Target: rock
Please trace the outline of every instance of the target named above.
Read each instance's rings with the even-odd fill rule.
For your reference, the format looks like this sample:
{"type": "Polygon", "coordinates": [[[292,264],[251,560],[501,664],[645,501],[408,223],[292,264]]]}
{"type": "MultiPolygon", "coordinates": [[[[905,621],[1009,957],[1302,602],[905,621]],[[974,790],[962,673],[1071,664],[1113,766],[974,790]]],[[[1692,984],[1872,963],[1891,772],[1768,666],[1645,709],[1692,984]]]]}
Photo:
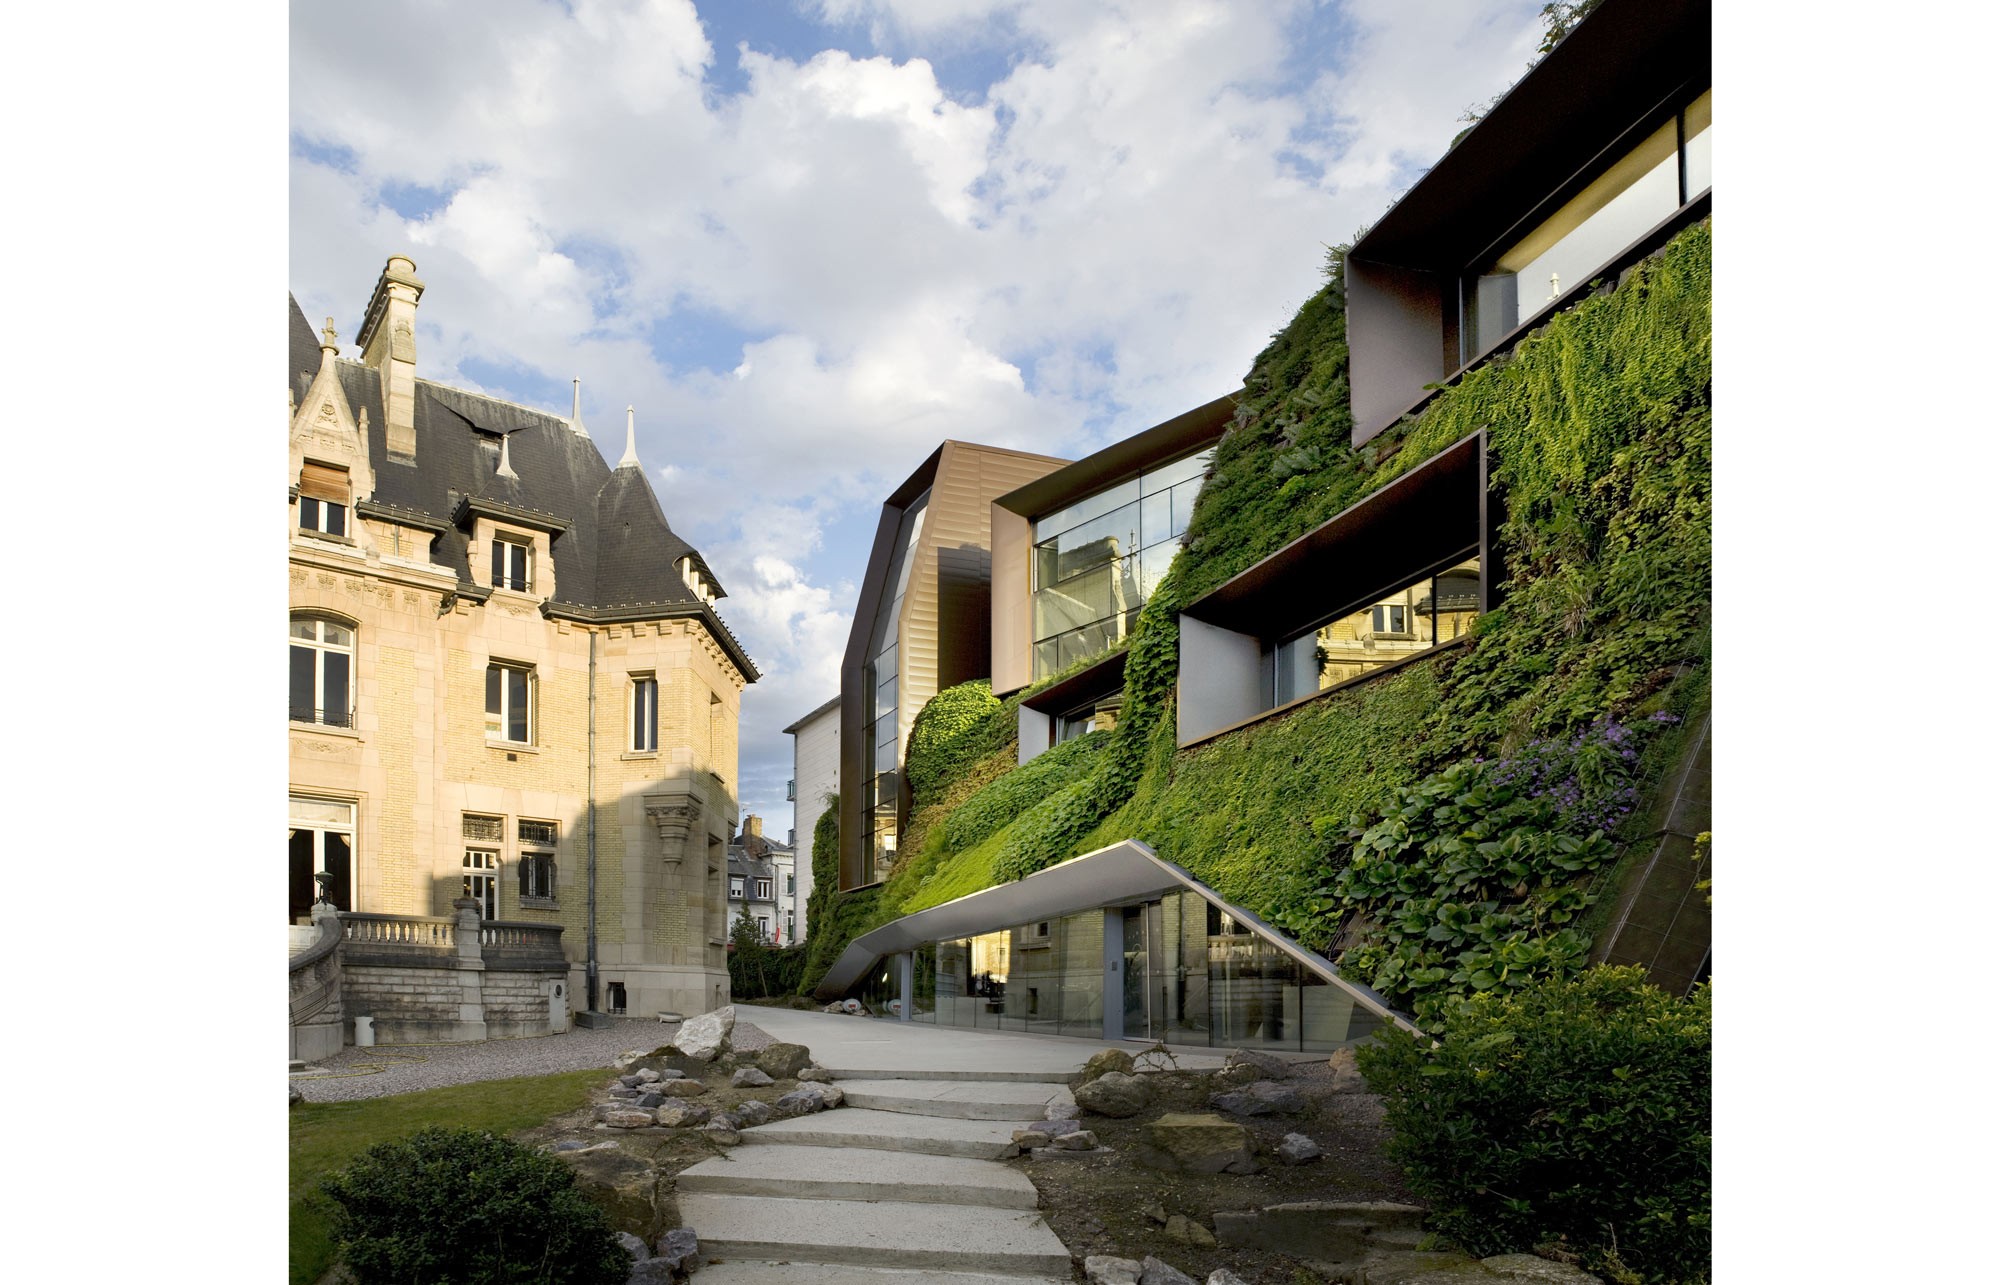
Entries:
{"type": "Polygon", "coordinates": [[[659,1178],[650,1163],[612,1143],[594,1146],[588,1150],[563,1153],[559,1157],[574,1177],[577,1189],[604,1213],[612,1228],[639,1236],[643,1244],[662,1232],[664,1219],[654,1201],[659,1178]]]}
{"type": "Polygon", "coordinates": [[[753,1127],[767,1123],[778,1115],[770,1104],[759,1100],[750,1100],[739,1105],[732,1114],[736,1121],[738,1128],[753,1127]]]}
{"type": "Polygon", "coordinates": [[[1077,1086],[1072,1092],[1077,1105],[1083,1111],[1114,1118],[1127,1118],[1137,1114],[1147,1106],[1151,1096],[1149,1086],[1137,1076],[1110,1070],[1089,1083],[1077,1086]]]}
{"type": "Polygon", "coordinates": [[[730,1050],[730,1040],[736,1020],[734,1005],[727,1005],[712,1012],[699,1015],[683,1022],[668,1046],[683,1055],[705,1063],[730,1050]]]}
{"type": "Polygon", "coordinates": [[[1059,1150],[1084,1151],[1097,1149],[1098,1142],[1094,1131],[1080,1130],[1063,1134],[1055,1137],[1050,1145],[1059,1150]]]}
{"type": "Polygon", "coordinates": [[[1074,1101],[1065,1101],[1060,1098],[1049,1103],[1045,1108],[1045,1118],[1051,1126],[1068,1122],[1073,1128],[1078,1118],[1074,1101]]]}
{"type": "Polygon", "coordinates": [[[811,1088],[792,1091],[780,1096],[772,1106],[778,1116],[787,1118],[801,1116],[825,1109],[824,1099],[811,1088]]]}
{"type": "Polygon", "coordinates": [[[656,1257],[668,1263],[674,1271],[694,1270],[699,1252],[699,1243],[695,1231],[687,1226],[668,1231],[655,1246],[656,1257]]]}
{"type": "Polygon", "coordinates": [[[1159,1259],[1149,1255],[1142,1262],[1137,1285],[1199,1285],[1193,1279],[1159,1259]]]}
{"type": "Polygon", "coordinates": [[[1290,1076],[1290,1064],[1270,1054],[1250,1050],[1238,1049],[1232,1051],[1225,1060],[1225,1066],[1253,1066],[1259,1073],[1257,1079],[1284,1080],[1290,1076]]]}
{"type": "Polygon", "coordinates": [[[658,1070],[642,1067],[635,1074],[639,1081],[645,1083],[651,1083],[663,1079],[663,1074],[658,1070]]]}
{"type": "Polygon", "coordinates": [[[1163,1232],[1169,1239],[1200,1248],[1213,1248],[1217,1244],[1215,1237],[1205,1226],[1181,1214],[1175,1214],[1168,1219],[1163,1232]]]}
{"type": "Polygon", "coordinates": [[[654,1120],[663,1127],[677,1128],[694,1127],[707,1123],[711,1116],[710,1108],[706,1105],[682,1099],[678,1099],[656,1110],[653,1115],[654,1120]]]}
{"type": "Polygon", "coordinates": [[[1018,1129],[1013,1132],[1012,1141],[1024,1151],[1034,1148],[1050,1146],[1056,1136],[1039,1129],[1018,1129]]]}
{"type": "Polygon", "coordinates": [[[1261,1078],[1257,1068],[1247,1065],[1227,1065],[1211,1073],[1213,1082],[1226,1088],[1241,1087],[1261,1078]]]}
{"type": "Polygon", "coordinates": [[[1574,1266],[1557,1262],[1530,1254],[1506,1254],[1479,1260],[1482,1267],[1506,1280],[1545,1283],[1549,1285],[1602,1285],[1599,1278],[1574,1266]]]}
{"type": "Polygon", "coordinates": [[[1318,1144],[1305,1135],[1298,1133],[1288,1133],[1279,1146],[1275,1149],[1275,1153],[1282,1162],[1288,1165],[1297,1165],[1319,1159],[1323,1153],[1318,1144]]]}
{"type": "Polygon", "coordinates": [[[756,1067],[742,1067],[733,1074],[731,1081],[733,1087],[764,1087],[775,1083],[772,1077],[756,1067]]]}
{"type": "Polygon", "coordinates": [[[652,1112],[634,1109],[619,1108],[603,1112],[600,1117],[601,1122],[614,1129],[631,1129],[647,1127],[654,1123],[655,1118],[652,1112]]]}
{"type": "Polygon", "coordinates": [[[1168,1215],[1161,1204],[1156,1202],[1145,1207],[1141,1212],[1154,1223],[1165,1224],[1168,1220],[1168,1215]]]}
{"type": "Polygon", "coordinates": [[[634,1262],[643,1261],[650,1256],[650,1251],[644,1239],[629,1232],[619,1231],[616,1235],[617,1240],[634,1262]]]}
{"type": "Polygon", "coordinates": [[[701,1081],[691,1079],[659,1080],[651,1089],[664,1097],[679,1098],[691,1098],[700,1096],[706,1092],[706,1088],[701,1081]]]}
{"type": "Polygon", "coordinates": [[[831,1072],[825,1068],[816,1064],[811,1064],[799,1070],[794,1078],[800,1082],[831,1082],[833,1078],[831,1072]]]}
{"type": "Polygon", "coordinates": [[[677,1080],[686,1078],[684,1072],[676,1069],[667,1069],[657,1072],[652,1083],[661,1080],[677,1080]]]}
{"type": "Polygon", "coordinates": [[[1242,1278],[1226,1268],[1217,1268],[1207,1279],[1206,1285],[1249,1285],[1242,1278]]]}
{"type": "Polygon", "coordinates": [[[844,1104],[844,1091],[834,1084],[813,1082],[803,1085],[799,1091],[817,1094],[820,1098],[825,1109],[837,1108],[844,1104]]]}
{"type": "Polygon", "coordinates": [[[845,1012],[844,1001],[832,1001],[821,1010],[826,1013],[837,1014],[845,1012]]]}
{"type": "Polygon", "coordinates": [[[709,1141],[720,1147],[731,1148],[741,1144],[740,1131],[731,1122],[713,1121],[703,1128],[703,1134],[709,1141]]]}
{"type": "Polygon", "coordinates": [[[636,1090],[644,1080],[641,1075],[635,1073],[618,1076],[618,1083],[626,1088],[636,1090]]]}
{"type": "Polygon", "coordinates": [[[1193,1172],[1252,1174],[1260,1169],[1253,1155],[1250,1135],[1243,1126],[1209,1113],[1168,1113],[1146,1127],[1151,1143],[1169,1156],[1176,1167],[1193,1172]]]}
{"type": "Polygon", "coordinates": [[[1217,1211],[1214,1216],[1215,1234],[1223,1246],[1273,1251],[1299,1258],[1333,1262],[1357,1262],[1372,1252],[1414,1248],[1421,1235],[1422,1208],[1386,1202],[1333,1202],[1315,1201],[1274,1205],[1246,1211],[1217,1211]]]}
{"type": "Polygon", "coordinates": [[[650,1091],[638,1095],[633,1101],[632,1105],[637,1109],[651,1110],[660,1107],[666,1100],[666,1095],[659,1092],[650,1091]]]}
{"type": "Polygon", "coordinates": [[[640,1095],[640,1089],[620,1084],[612,1086],[607,1092],[608,1096],[613,1099],[629,1101],[634,1100],[640,1095]]]}
{"type": "Polygon", "coordinates": [[[758,1068],[765,1074],[777,1079],[799,1078],[800,1072],[812,1064],[810,1052],[806,1046],[793,1043],[775,1042],[758,1051],[755,1056],[758,1068]]]}
{"type": "Polygon", "coordinates": [[[1349,1046],[1335,1050],[1328,1059],[1328,1064],[1333,1073],[1327,1084],[1328,1091],[1334,1093],[1361,1093],[1369,1091],[1365,1081],[1358,1070],[1355,1047],[1349,1046]]]}
{"type": "Polygon", "coordinates": [[[1133,1059],[1127,1052],[1117,1049],[1105,1049],[1093,1055],[1083,1066],[1076,1084],[1089,1083],[1109,1072],[1131,1074],[1134,1069],[1133,1059]]]}
{"type": "Polygon", "coordinates": [[[1463,1254],[1452,1252],[1427,1252],[1397,1251],[1370,1255],[1351,1273],[1351,1279],[1361,1285],[1492,1285],[1496,1278],[1485,1270],[1480,1263],[1463,1254]]]}
{"type": "Polygon", "coordinates": [[[1239,1090],[1211,1095],[1209,1105],[1234,1115],[1257,1116],[1275,1113],[1296,1114],[1305,1111],[1308,1105],[1304,1096],[1294,1087],[1269,1081],[1259,1081],[1239,1090]]]}
{"type": "Polygon", "coordinates": [[[296,1106],[304,1102],[305,1098],[298,1086],[294,1084],[289,1085],[289,1106],[296,1106]]]}
{"type": "Polygon", "coordinates": [[[1093,1285],[1138,1285],[1143,1266],[1139,1261],[1105,1255],[1093,1255],[1085,1258],[1084,1265],[1087,1280],[1093,1285]]]}

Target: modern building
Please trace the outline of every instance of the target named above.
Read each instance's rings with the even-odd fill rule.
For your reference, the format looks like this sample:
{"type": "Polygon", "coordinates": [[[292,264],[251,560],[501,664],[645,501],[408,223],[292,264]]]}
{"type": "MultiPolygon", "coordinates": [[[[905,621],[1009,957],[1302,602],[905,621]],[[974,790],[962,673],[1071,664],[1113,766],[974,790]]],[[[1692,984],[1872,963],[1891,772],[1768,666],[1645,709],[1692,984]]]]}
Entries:
{"type": "Polygon", "coordinates": [[[1139,610],[1165,574],[1185,532],[1216,443],[1231,423],[1237,399],[1232,393],[1145,430],[995,499],[991,519],[993,559],[991,641],[993,691],[1002,697],[1069,669],[1077,672],[1021,701],[1018,761],[1024,762],[1065,739],[1115,724],[1124,675],[1123,643],[1135,626],[1139,610]]]}
{"type": "Polygon", "coordinates": [[[845,890],[878,882],[893,863],[910,806],[901,766],[912,721],[925,703],[946,687],[992,674],[989,640],[992,500],[1069,463],[1059,458],[947,440],[884,503],[842,665],[839,752],[841,838],[840,887],[845,890]]]}
{"type": "MultiPolygon", "coordinates": [[[[624,457],[609,466],[574,411],[567,418],[435,383],[417,375],[416,309],[424,287],[408,257],[389,258],[360,324],[361,360],[343,359],[332,322],[316,336],[293,300],[289,326],[289,922],[337,911],[350,941],[364,935],[411,950],[448,946],[456,910],[475,909],[484,939],[539,934],[569,973],[569,1005],[603,1011],[706,1011],[727,996],[724,850],[736,823],[738,700],[758,672],[715,609],[724,592],[707,563],[668,524],[637,457],[629,408],[624,457]]],[[[349,1017],[362,1015],[350,984],[349,1017]]]]}
{"type": "MultiPolygon", "coordinates": [[[[1351,248],[1345,276],[1354,444],[1364,444],[1591,292],[1616,286],[1625,271],[1710,214],[1711,24],[1707,0],[1604,0],[1351,248]]],[[[903,1020],[1116,1039],[1315,1050],[1359,1038],[1386,1022],[1404,1022],[1379,997],[1150,850],[1139,835],[1025,877],[897,919],[856,938],[828,972],[819,994],[856,993],[903,1020]]],[[[1187,748],[1457,645],[1507,581],[1487,433],[1466,437],[1184,607],[1180,617],[1176,741],[1187,748]]],[[[993,686],[1008,691],[1113,647],[1146,580],[1147,501],[1169,487],[1147,488],[1154,461],[1137,464],[1138,490],[1110,491],[1134,472],[1096,464],[1124,448],[1140,456],[1145,434],[1000,497],[994,508],[993,686]],[[1091,525],[1112,502],[1140,504],[1140,520],[1091,525]]],[[[1698,886],[1706,867],[1683,859],[1707,821],[1708,729],[1700,727],[1662,814],[1654,853],[1620,894],[1614,925],[1595,946],[1594,959],[1645,964],[1663,986],[1690,985],[1706,972],[1709,919],[1698,886]]],[[[1110,659],[1055,684],[1021,709],[1022,760],[1100,717],[1116,683],[1110,659]]],[[[1224,415],[1219,402],[1189,416],[1224,415]]]]}
{"type": "Polygon", "coordinates": [[[830,799],[839,793],[840,699],[837,695],[783,730],[794,738],[794,774],[788,785],[788,798],[792,801],[794,818],[791,845],[796,855],[797,896],[799,939],[808,938],[812,928],[807,910],[814,883],[815,828],[830,799]]]}
{"type": "Polygon", "coordinates": [[[780,947],[800,941],[797,885],[792,848],[763,836],[761,818],[748,814],[743,821],[743,831],[728,847],[728,879],[729,921],[733,930],[740,917],[747,914],[755,924],[760,939],[780,947]]]}

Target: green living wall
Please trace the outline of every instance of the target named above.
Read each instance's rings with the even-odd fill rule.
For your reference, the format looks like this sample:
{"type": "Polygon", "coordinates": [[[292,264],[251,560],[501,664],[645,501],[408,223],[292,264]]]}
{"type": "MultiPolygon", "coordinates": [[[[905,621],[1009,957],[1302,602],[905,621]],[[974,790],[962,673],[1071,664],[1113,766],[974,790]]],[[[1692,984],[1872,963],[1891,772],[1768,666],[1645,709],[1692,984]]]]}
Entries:
{"type": "Polygon", "coordinates": [[[997,702],[981,684],[941,694],[919,717],[909,758],[915,808],[900,863],[880,887],[846,899],[824,933],[816,918],[808,989],[854,932],[1130,837],[1318,949],[1344,948],[1343,969],[1420,1011],[1438,995],[1518,985],[1579,963],[1618,850],[1677,748],[1683,719],[1706,709],[1710,610],[1710,227],[1689,228],[1656,256],[1436,397],[1419,412],[1361,448],[1352,448],[1339,254],[1329,256],[1329,281],[1256,359],[1173,568],[1144,607],[1131,640],[1120,723],[1014,768],[1016,697],[997,702]],[[1174,747],[1178,609],[1456,441],[1485,428],[1507,512],[1499,541],[1506,571],[1502,605],[1478,619],[1470,642],[1184,751],[1174,747]]]}

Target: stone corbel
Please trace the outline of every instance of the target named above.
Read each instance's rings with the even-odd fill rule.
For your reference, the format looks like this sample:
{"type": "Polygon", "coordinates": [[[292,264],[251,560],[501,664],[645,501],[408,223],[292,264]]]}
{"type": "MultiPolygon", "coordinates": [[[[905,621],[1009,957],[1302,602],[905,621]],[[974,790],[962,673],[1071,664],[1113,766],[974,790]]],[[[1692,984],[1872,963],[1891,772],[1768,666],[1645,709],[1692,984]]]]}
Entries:
{"type": "Polygon", "coordinates": [[[702,809],[699,799],[684,795],[646,796],[645,807],[646,815],[656,828],[662,857],[669,866],[678,867],[683,858],[687,837],[699,824],[702,809]]]}

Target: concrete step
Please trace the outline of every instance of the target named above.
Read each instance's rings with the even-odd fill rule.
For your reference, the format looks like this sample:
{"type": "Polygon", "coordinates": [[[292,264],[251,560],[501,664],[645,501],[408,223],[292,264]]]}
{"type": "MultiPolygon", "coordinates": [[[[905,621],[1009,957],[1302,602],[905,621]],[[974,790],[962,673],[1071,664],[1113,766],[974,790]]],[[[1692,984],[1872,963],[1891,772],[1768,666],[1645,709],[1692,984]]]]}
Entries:
{"type": "Polygon", "coordinates": [[[1007,1275],[988,1272],[954,1272],[931,1269],[902,1269],[786,1261],[731,1260],[704,1265],[697,1278],[702,1285],[1071,1285],[1072,1277],[1067,1273],[1060,1275],[1007,1275]]]}
{"type": "Polygon", "coordinates": [[[1074,1110],[1074,1101],[1067,1086],[1042,1082],[991,1082],[887,1080],[842,1080],[840,1086],[848,1106],[910,1114],[978,1120],[1036,1120],[1045,1118],[1046,1108],[1053,1102],[1074,1110]]]}
{"type": "Polygon", "coordinates": [[[678,1191],[804,1199],[858,1200],[961,1205],[1034,1210],[1039,1200],[1033,1182],[1015,1169],[986,1160],[875,1150],[796,1145],[764,1145],[738,1148],[683,1170],[675,1180],[678,1191]]]}
{"type": "Polygon", "coordinates": [[[1009,1275],[1068,1273],[1070,1253],[1034,1211],[883,1201],[812,1200],[685,1192],[677,1197],[682,1220],[698,1232],[704,1257],[840,1264],[908,1269],[967,1270],[1009,1275]]]}
{"type": "Polygon", "coordinates": [[[870,1109],[845,1107],[810,1115],[785,1119],[743,1130],[740,1136],[744,1147],[782,1144],[867,1149],[989,1160],[1002,1158],[1013,1152],[1012,1132],[1028,1123],[978,1121],[914,1115],[870,1109]]]}
{"type": "Polygon", "coordinates": [[[1069,1086],[1074,1080],[1079,1071],[1026,1070],[928,1069],[912,1069],[893,1067],[874,1069],[855,1067],[828,1067],[833,1079],[844,1082],[851,1079],[870,1080],[943,1081],[978,1081],[992,1083],[1043,1083],[1069,1086]]]}

